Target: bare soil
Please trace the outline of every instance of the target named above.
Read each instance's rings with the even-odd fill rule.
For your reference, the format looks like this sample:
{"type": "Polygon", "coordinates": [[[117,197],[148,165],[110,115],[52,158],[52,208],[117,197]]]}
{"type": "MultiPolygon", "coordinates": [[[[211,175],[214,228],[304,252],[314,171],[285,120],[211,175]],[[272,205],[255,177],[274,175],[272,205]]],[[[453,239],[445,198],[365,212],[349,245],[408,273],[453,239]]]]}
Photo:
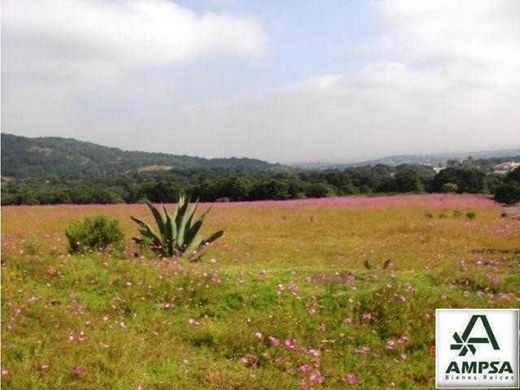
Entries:
{"type": "Polygon", "coordinates": [[[520,219],[520,202],[518,202],[513,204],[504,206],[503,209],[503,214],[504,216],[516,219],[520,219]]]}

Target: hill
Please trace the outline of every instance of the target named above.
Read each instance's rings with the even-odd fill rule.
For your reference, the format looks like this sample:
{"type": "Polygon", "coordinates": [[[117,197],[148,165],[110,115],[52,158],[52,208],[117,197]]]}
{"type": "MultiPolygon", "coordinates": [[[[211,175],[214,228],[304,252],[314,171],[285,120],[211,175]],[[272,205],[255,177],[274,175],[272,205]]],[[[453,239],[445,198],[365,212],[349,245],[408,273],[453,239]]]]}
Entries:
{"type": "Polygon", "coordinates": [[[510,149],[505,149],[485,151],[459,152],[453,152],[425,154],[393,155],[375,159],[359,161],[339,161],[319,162],[297,163],[292,165],[306,169],[320,169],[335,168],[342,169],[360,166],[374,166],[379,164],[391,166],[397,166],[403,164],[410,164],[414,165],[421,164],[435,166],[440,165],[445,166],[449,160],[463,160],[471,156],[474,160],[490,160],[490,163],[498,164],[505,161],[516,160],[520,159],[520,148],[514,148],[510,149]]]}
{"type": "Polygon", "coordinates": [[[227,158],[209,159],[189,156],[135,151],[125,151],[118,148],[104,146],[68,138],[52,137],[30,138],[2,133],[1,138],[1,148],[2,176],[14,178],[42,178],[55,176],[70,177],[88,177],[137,172],[171,171],[180,171],[198,169],[209,169],[230,168],[268,171],[281,169],[280,164],[271,164],[261,160],[246,158],[227,158]]]}

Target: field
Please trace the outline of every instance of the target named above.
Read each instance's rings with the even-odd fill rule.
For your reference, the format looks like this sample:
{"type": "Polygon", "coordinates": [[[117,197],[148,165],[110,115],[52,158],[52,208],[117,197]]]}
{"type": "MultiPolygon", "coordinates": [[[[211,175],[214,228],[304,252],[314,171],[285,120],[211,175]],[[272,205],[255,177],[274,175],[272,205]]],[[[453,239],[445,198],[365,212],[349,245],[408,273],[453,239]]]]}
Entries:
{"type": "Polygon", "coordinates": [[[207,229],[223,228],[225,233],[198,263],[151,258],[137,252],[130,242],[135,230],[130,214],[151,220],[144,205],[78,206],[26,206],[2,208],[2,384],[7,389],[335,389],[355,387],[365,389],[418,389],[434,387],[434,309],[440,307],[520,307],[520,220],[501,216],[502,207],[484,197],[465,195],[405,195],[390,197],[353,197],[295,201],[216,204],[209,217],[207,229]],[[113,258],[105,254],[69,256],[66,249],[64,231],[70,220],[101,213],[119,219],[126,233],[126,258],[113,258]]]}

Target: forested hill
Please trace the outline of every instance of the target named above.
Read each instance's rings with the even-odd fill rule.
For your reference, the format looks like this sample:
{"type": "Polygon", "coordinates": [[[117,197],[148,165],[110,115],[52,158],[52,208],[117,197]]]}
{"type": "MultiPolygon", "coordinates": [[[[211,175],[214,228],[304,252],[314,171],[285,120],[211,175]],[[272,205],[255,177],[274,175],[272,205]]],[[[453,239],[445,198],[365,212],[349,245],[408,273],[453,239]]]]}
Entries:
{"type": "Polygon", "coordinates": [[[68,177],[87,177],[121,173],[188,170],[206,168],[231,168],[253,170],[271,171],[281,169],[282,166],[255,159],[243,158],[227,158],[209,159],[188,156],[134,151],[124,151],[120,149],[72,139],[53,137],[30,138],[1,133],[1,150],[2,176],[14,178],[42,178],[55,176],[68,177]]]}

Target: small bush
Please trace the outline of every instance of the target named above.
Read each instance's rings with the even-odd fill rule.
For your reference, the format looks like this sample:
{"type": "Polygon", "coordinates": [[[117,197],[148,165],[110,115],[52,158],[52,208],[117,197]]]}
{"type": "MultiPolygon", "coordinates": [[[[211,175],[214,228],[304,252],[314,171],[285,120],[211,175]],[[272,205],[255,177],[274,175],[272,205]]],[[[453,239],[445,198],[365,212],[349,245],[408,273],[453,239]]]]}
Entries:
{"type": "Polygon", "coordinates": [[[330,197],[335,195],[334,190],[329,184],[325,183],[312,183],[307,187],[306,192],[306,196],[310,198],[317,198],[330,197]]]}
{"type": "Polygon", "coordinates": [[[65,233],[69,243],[69,249],[70,253],[75,253],[89,251],[94,251],[112,249],[120,250],[122,247],[122,243],[124,236],[120,229],[118,220],[110,220],[103,216],[86,217],[83,221],[73,221],[69,226],[65,233]]]}
{"type": "Polygon", "coordinates": [[[502,203],[511,204],[520,201],[520,184],[510,183],[506,183],[506,184],[499,186],[496,191],[494,199],[498,202],[502,203]]]}
{"type": "Polygon", "coordinates": [[[474,211],[470,211],[466,213],[466,217],[470,219],[474,219],[476,217],[476,213],[474,211]]]}
{"type": "Polygon", "coordinates": [[[458,187],[457,184],[448,182],[448,183],[443,184],[441,190],[442,188],[442,192],[447,193],[454,193],[458,191],[458,187]]]}

